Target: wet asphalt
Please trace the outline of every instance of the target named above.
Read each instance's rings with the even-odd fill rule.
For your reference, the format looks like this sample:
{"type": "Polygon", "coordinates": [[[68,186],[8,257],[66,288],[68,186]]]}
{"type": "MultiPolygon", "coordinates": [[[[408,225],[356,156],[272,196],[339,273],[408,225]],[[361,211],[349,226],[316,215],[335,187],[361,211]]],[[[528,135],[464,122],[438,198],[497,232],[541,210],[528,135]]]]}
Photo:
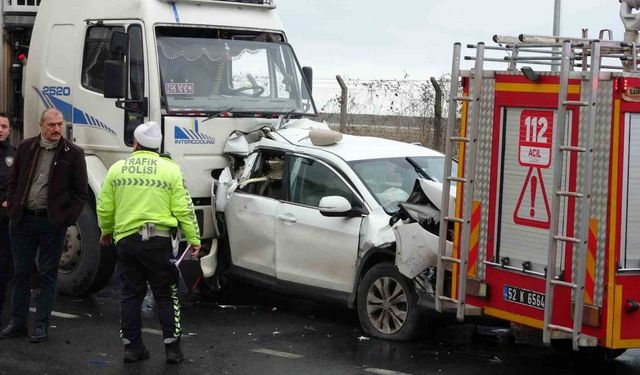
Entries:
{"type": "MultiPolygon", "coordinates": [[[[391,375],[414,374],[546,374],[640,374],[640,350],[631,350],[609,364],[564,354],[537,344],[538,337],[530,333],[513,332],[507,328],[493,325],[452,324],[448,322],[433,322],[430,327],[425,326],[426,336],[414,342],[402,343],[374,339],[363,334],[354,311],[339,306],[292,297],[245,285],[222,302],[183,296],[182,320],[184,332],[182,345],[186,358],[180,365],[165,365],[161,333],[151,298],[146,300],[143,309],[143,337],[152,357],[147,361],[125,365],[122,360],[122,348],[118,333],[118,304],[116,287],[112,286],[96,295],[83,298],[58,296],[48,343],[31,344],[24,338],[0,340],[0,374],[260,374],[370,374],[391,375]]],[[[9,317],[6,310],[2,315],[3,327],[9,317]]]]}

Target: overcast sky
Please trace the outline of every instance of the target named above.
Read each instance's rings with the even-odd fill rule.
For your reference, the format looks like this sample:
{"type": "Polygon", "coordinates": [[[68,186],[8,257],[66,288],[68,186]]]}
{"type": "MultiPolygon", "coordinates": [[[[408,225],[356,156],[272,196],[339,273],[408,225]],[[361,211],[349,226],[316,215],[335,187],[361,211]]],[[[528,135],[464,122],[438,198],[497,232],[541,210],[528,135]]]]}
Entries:
{"type": "MultiPolygon", "coordinates": [[[[276,0],[278,10],[288,36],[296,51],[301,64],[313,66],[315,78],[333,78],[337,73],[349,78],[366,79],[403,79],[407,73],[409,79],[426,79],[430,76],[440,76],[451,71],[452,44],[458,41],[464,44],[482,41],[490,43],[493,34],[510,35],[527,34],[552,35],[554,0],[398,0],[394,1],[372,0],[276,0]]],[[[601,29],[611,28],[615,40],[623,40],[623,28],[620,20],[618,0],[562,0],[561,36],[581,36],[581,28],[588,28],[592,37],[596,36],[601,29]]]]}

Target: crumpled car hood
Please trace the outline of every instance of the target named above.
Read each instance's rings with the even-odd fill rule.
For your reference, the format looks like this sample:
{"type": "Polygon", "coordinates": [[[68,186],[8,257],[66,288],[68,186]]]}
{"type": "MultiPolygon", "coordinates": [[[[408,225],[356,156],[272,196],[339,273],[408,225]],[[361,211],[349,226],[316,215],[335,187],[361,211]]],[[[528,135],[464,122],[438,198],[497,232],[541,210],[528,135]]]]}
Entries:
{"type": "MultiPolygon", "coordinates": [[[[436,266],[438,256],[442,191],[442,184],[424,179],[417,179],[413,190],[407,201],[400,204],[400,210],[390,219],[396,241],[396,264],[400,272],[407,277],[412,278],[424,272],[427,268],[436,266]]],[[[451,257],[452,249],[452,241],[447,241],[446,255],[451,257]]],[[[452,201],[456,198],[450,194],[450,207],[454,206],[452,201]]],[[[448,232],[448,237],[452,238],[452,233],[448,232]]]]}

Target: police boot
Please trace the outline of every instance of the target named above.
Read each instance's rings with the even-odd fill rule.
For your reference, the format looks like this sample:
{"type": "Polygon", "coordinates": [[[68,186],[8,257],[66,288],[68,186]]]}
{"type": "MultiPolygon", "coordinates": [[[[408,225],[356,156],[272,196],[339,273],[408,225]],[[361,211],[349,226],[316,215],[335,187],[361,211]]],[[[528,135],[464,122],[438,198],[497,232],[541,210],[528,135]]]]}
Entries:
{"type": "Polygon", "coordinates": [[[21,325],[17,324],[12,320],[5,329],[0,332],[0,339],[7,339],[21,337],[27,337],[28,333],[26,325],[21,325]]]}
{"type": "Polygon", "coordinates": [[[169,344],[165,344],[166,358],[166,364],[175,364],[179,363],[183,361],[184,357],[183,353],[180,347],[180,341],[179,339],[169,344]]]}
{"type": "Polygon", "coordinates": [[[140,345],[125,345],[124,360],[125,363],[131,363],[148,359],[150,356],[149,352],[143,343],[138,344],[140,345]]]}

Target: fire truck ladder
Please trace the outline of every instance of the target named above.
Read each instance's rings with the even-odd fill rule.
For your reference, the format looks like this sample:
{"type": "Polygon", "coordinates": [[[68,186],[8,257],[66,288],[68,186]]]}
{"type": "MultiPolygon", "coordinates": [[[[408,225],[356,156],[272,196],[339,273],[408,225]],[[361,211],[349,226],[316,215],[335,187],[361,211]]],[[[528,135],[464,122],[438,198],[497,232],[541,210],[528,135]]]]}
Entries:
{"type": "Polygon", "coordinates": [[[480,42],[476,47],[475,65],[472,75],[470,96],[458,96],[460,73],[460,59],[461,47],[460,43],[455,43],[454,48],[449,104],[447,132],[445,146],[445,177],[443,183],[437,268],[435,304],[437,312],[441,312],[446,308],[455,306],[457,319],[462,322],[465,315],[474,312],[478,313],[478,308],[465,305],[467,279],[471,212],[474,189],[477,148],[477,137],[479,125],[485,44],[480,42]],[[450,176],[453,157],[453,143],[459,144],[464,142],[468,151],[464,160],[464,177],[450,176]],[[446,264],[458,264],[457,299],[444,295],[444,285],[446,264]],[[454,130],[456,126],[456,115],[458,102],[468,102],[471,115],[464,137],[454,135],[454,130]],[[447,239],[448,229],[451,222],[460,224],[462,228],[458,257],[447,256],[447,239]],[[464,187],[464,191],[462,217],[449,216],[451,182],[457,183],[458,188],[464,187]]]}
{"type": "MultiPolygon", "coordinates": [[[[590,42],[591,57],[589,87],[584,101],[568,101],[569,76],[572,68],[573,48],[571,41],[563,42],[561,62],[559,100],[557,115],[558,128],[554,139],[554,173],[552,189],[551,217],[548,258],[546,274],[545,307],[544,314],[543,342],[549,344],[552,338],[572,338],[573,350],[578,350],[579,346],[593,346],[598,344],[596,338],[582,334],[586,265],[592,192],[592,172],[595,130],[596,102],[600,70],[600,42],[597,40],[590,42]],[[584,191],[562,190],[563,163],[565,155],[572,153],[586,153],[584,191]],[[565,131],[567,127],[567,106],[588,107],[586,128],[580,127],[587,131],[586,145],[582,146],[571,146],[569,142],[565,143],[565,131]],[[583,209],[578,221],[579,237],[572,237],[559,232],[560,198],[571,198],[583,200],[583,209]],[[556,287],[566,287],[575,291],[573,314],[573,328],[553,324],[554,292],[556,287]],[[574,256],[577,272],[576,279],[569,282],[557,279],[555,274],[557,258],[557,250],[560,243],[573,243],[573,251],[578,253],[574,256]]],[[[575,46],[580,49],[585,46],[575,46]]]]}

